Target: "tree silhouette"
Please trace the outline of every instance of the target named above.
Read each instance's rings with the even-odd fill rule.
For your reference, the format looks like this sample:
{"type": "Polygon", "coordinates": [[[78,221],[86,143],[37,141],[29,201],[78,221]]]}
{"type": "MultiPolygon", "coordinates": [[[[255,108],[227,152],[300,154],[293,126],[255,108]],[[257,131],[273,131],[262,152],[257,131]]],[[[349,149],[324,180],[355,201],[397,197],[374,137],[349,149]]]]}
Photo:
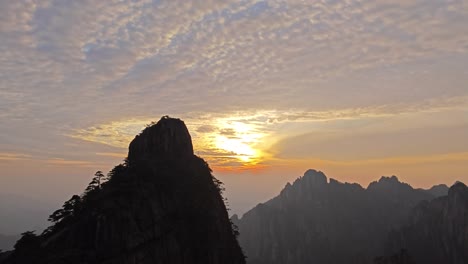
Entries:
{"type": "Polygon", "coordinates": [[[230,222],[233,234],[236,238],[240,235],[239,229],[237,225],[232,221],[232,219],[229,220],[230,222]]]}
{"type": "Polygon", "coordinates": [[[215,184],[216,188],[221,195],[223,194],[225,190],[224,183],[220,180],[216,178],[213,175],[212,180],[213,178],[213,183],[215,184]]]}
{"type": "Polygon", "coordinates": [[[16,251],[17,250],[27,249],[39,247],[39,238],[34,232],[36,231],[27,231],[21,234],[22,236],[16,243],[14,247],[16,251]]]}
{"type": "Polygon", "coordinates": [[[41,237],[35,234],[34,231],[28,231],[21,234],[22,236],[16,243],[14,246],[14,250],[6,260],[9,263],[38,263],[39,260],[43,259],[41,244],[41,237]],[[14,260],[12,262],[8,259],[13,256],[14,260]]]}
{"type": "Polygon", "coordinates": [[[119,175],[123,174],[127,168],[127,167],[124,162],[124,164],[120,164],[114,167],[107,175],[106,180],[108,181],[115,177],[119,177],[119,175]]]}
{"type": "Polygon", "coordinates": [[[57,210],[49,216],[48,220],[51,222],[56,223],[61,221],[71,216],[73,216],[77,214],[81,209],[82,205],[82,201],[81,197],[77,195],[73,195],[70,199],[63,204],[62,208],[57,210]]]}
{"type": "Polygon", "coordinates": [[[88,193],[95,190],[101,189],[101,181],[104,180],[104,173],[103,175],[102,171],[97,171],[86,189],[85,188],[85,193],[88,193]]]}

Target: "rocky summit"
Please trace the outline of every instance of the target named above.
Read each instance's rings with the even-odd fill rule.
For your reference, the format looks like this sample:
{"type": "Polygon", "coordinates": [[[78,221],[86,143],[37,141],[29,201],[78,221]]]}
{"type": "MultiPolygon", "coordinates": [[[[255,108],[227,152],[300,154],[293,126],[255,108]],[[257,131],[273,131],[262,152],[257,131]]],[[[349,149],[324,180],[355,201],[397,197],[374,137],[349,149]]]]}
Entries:
{"type": "Polygon", "coordinates": [[[54,224],[41,234],[26,232],[16,244],[14,251],[3,253],[0,257],[0,264],[24,263],[33,264],[83,263],[136,264],[162,263],[179,264],[244,264],[245,259],[228,216],[221,192],[220,182],[214,178],[208,165],[203,159],[194,155],[190,134],[182,120],[167,117],[163,117],[160,121],[149,126],[131,142],[127,161],[115,167],[108,175],[108,180],[103,182],[97,172],[97,181],[93,181],[83,194],[73,196],[63,207],[52,214],[50,219],[54,224]]]}
{"type": "Polygon", "coordinates": [[[129,161],[146,160],[161,161],[187,159],[192,158],[194,154],[191,137],[187,128],[182,120],[165,116],[155,125],[149,126],[130,143],[128,157],[129,161]]]}

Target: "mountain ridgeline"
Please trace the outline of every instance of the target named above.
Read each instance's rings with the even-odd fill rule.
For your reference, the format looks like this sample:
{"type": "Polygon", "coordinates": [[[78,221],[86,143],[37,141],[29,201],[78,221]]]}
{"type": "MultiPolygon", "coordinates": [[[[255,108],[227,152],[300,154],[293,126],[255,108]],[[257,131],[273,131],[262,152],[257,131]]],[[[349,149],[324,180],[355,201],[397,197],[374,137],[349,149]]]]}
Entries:
{"type": "Polygon", "coordinates": [[[130,143],[128,157],[123,164],[118,165],[105,177],[99,170],[82,195],[75,195],[48,218],[53,224],[41,234],[24,232],[12,251],[0,253],[0,264],[142,264],[159,263],[182,264],[246,264],[245,252],[249,264],[303,264],[307,263],[336,264],[468,264],[468,188],[462,183],[457,183],[450,188],[444,185],[437,185],[428,190],[416,189],[392,176],[384,177],[364,188],[357,184],[343,183],[326,177],[321,171],[309,170],[291,184],[287,184],[278,196],[251,209],[240,220],[235,214],[230,221],[223,198],[221,182],[214,178],[208,165],[203,159],[194,155],[191,137],[183,121],[165,116],[160,121],[147,127],[130,143]]]}
{"type": "Polygon", "coordinates": [[[414,189],[408,184],[400,182],[397,177],[382,177],[379,181],[373,182],[366,189],[357,184],[343,183],[333,179],[328,180],[321,171],[309,170],[292,184],[288,183],[278,196],[265,203],[258,205],[243,215],[240,220],[235,214],[231,219],[239,228],[240,235],[239,241],[247,256],[249,264],[300,264],[304,263],[339,264],[368,264],[372,263],[389,264],[440,263],[455,264],[468,263],[468,189],[460,182],[449,189],[446,185],[438,185],[428,190],[414,189]]]}
{"type": "Polygon", "coordinates": [[[54,224],[41,234],[37,235],[27,231],[16,244],[14,251],[5,253],[0,256],[0,263],[4,264],[43,264],[73,263],[145,264],[149,263],[194,264],[244,264],[245,259],[228,216],[221,192],[220,182],[214,178],[208,165],[204,160],[194,155],[190,135],[183,121],[164,116],[159,122],[148,127],[130,143],[128,158],[125,163],[117,166],[109,173],[109,180],[103,183],[101,179],[102,174],[96,173],[97,177],[81,196],[75,195],[50,217],[54,224]]]}

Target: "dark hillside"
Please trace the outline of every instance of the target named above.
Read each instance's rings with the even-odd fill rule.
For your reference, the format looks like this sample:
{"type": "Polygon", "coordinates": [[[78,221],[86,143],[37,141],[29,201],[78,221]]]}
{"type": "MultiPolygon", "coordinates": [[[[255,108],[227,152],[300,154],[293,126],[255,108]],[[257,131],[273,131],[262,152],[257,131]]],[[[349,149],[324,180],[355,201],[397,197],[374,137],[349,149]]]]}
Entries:
{"type": "Polygon", "coordinates": [[[56,223],[40,235],[25,233],[11,254],[3,263],[58,263],[138,263],[142,264],[157,263],[183,264],[188,263],[213,264],[238,264],[245,263],[244,257],[235,237],[220,191],[219,181],[214,178],[208,165],[204,160],[194,155],[190,135],[185,125],[181,120],[164,117],[157,123],[147,128],[131,142],[127,163],[116,166],[109,174],[109,180],[105,183],[101,174],[97,173],[95,178],[82,196],[75,196],[64,204],[64,208],[51,215],[51,220],[56,223]]]}

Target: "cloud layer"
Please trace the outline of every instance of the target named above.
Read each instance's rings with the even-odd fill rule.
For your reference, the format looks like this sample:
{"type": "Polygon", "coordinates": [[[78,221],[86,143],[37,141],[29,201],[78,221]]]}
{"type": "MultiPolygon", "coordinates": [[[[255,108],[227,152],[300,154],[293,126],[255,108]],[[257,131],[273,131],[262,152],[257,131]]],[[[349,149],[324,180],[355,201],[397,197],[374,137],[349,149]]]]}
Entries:
{"type": "MultiPolygon", "coordinates": [[[[369,82],[381,82],[383,77],[407,79],[409,75],[421,75],[426,78],[444,64],[451,64],[455,73],[465,73],[460,64],[466,63],[468,47],[468,13],[465,1],[396,1],[248,1],[27,1],[17,0],[1,2],[0,39],[1,115],[2,121],[39,119],[45,122],[59,122],[78,126],[92,119],[99,121],[113,119],[116,114],[129,116],[206,110],[211,111],[230,109],[284,107],[299,107],[323,110],[329,106],[348,107],[354,103],[340,99],[335,102],[323,103],[324,98],[349,97],[350,101],[359,93],[381,92],[382,87],[348,87],[347,82],[362,81],[358,78],[370,78],[369,82]]],[[[408,94],[406,100],[416,101],[423,98],[467,94],[466,87],[461,87],[462,80],[455,81],[446,76],[445,83],[452,87],[415,87],[410,85],[385,87],[390,98],[386,100],[379,94],[358,99],[358,104],[392,103],[400,101],[403,94],[408,94]]],[[[441,71],[440,76],[451,74],[441,71]]],[[[402,80],[390,80],[396,84],[402,80]]]]}

